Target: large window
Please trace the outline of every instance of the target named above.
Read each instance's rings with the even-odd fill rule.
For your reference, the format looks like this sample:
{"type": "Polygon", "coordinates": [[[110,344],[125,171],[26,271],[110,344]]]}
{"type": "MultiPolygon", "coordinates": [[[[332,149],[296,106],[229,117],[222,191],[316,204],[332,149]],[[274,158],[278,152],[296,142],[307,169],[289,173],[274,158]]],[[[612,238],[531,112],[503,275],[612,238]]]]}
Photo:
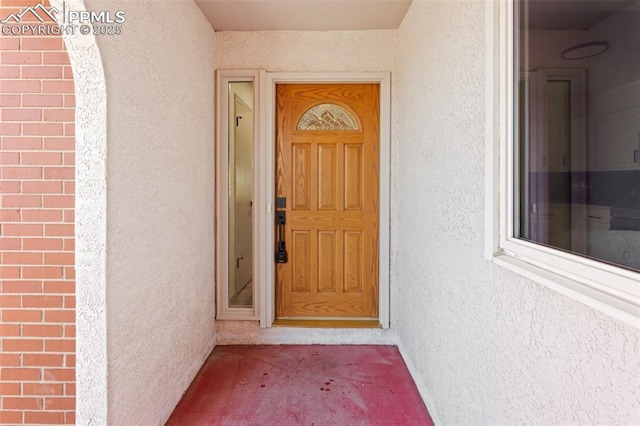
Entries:
{"type": "Polygon", "coordinates": [[[488,133],[495,144],[488,144],[487,161],[488,179],[495,184],[488,186],[487,255],[502,265],[620,318],[640,326],[640,0],[503,0],[490,4],[495,20],[487,26],[492,43],[489,50],[488,97],[493,103],[488,116],[488,133]]]}
{"type": "Polygon", "coordinates": [[[522,239],[635,270],[640,270],[640,167],[638,156],[640,141],[640,1],[569,1],[525,0],[519,2],[516,52],[517,64],[517,112],[515,129],[518,142],[515,152],[517,159],[516,177],[517,181],[516,236],[522,239]]]}

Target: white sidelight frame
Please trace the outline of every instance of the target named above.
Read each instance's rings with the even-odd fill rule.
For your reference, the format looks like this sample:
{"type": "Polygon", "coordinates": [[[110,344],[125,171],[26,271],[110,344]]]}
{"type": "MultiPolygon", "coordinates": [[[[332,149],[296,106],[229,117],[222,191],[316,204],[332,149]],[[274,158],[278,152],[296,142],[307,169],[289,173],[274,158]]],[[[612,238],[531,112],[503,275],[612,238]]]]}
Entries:
{"type": "Polygon", "coordinates": [[[486,2],[487,31],[486,94],[486,156],[485,257],[493,262],[640,329],[640,273],[519,239],[514,237],[515,190],[517,186],[515,182],[514,131],[515,127],[513,109],[515,97],[514,84],[519,75],[515,67],[516,59],[513,48],[517,43],[514,31],[514,14],[515,0],[495,0],[486,2]]]}
{"type": "Polygon", "coordinates": [[[260,144],[260,152],[257,158],[261,159],[261,196],[259,218],[261,231],[259,239],[261,260],[259,276],[261,293],[266,296],[261,298],[260,313],[260,327],[269,328],[275,319],[275,264],[273,260],[275,255],[274,223],[275,179],[275,117],[276,85],[290,83],[338,84],[343,83],[371,83],[380,85],[380,157],[379,268],[379,321],[382,328],[387,329],[390,325],[390,228],[390,127],[391,123],[390,106],[391,100],[390,73],[265,73],[263,103],[260,109],[264,114],[259,121],[265,123],[264,143],[260,144]]]}
{"type": "Polygon", "coordinates": [[[216,251],[216,293],[217,303],[216,319],[225,320],[258,320],[258,314],[261,295],[260,286],[257,278],[259,270],[257,262],[261,261],[259,254],[259,227],[258,214],[260,203],[256,198],[262,193],[259,189],[261,184],[260,179],[259,156],[261,141],[261,87],[260,83],[263,72],[252,70],[218,70],[217,75],[217,109],[218,113],[217,140],[215,148],[216,156],[216,251]],[[252,307],[229,307],[229,254],[228,250],[229,242],[229,170],[229,82],[253,82],[254,103],[253,107],[254,123],[254,139],[253,148],[254,166],[253,175],[254,209],[252,229],[253,237],[253,259],[252,272],[253,300],[252,307]]]}

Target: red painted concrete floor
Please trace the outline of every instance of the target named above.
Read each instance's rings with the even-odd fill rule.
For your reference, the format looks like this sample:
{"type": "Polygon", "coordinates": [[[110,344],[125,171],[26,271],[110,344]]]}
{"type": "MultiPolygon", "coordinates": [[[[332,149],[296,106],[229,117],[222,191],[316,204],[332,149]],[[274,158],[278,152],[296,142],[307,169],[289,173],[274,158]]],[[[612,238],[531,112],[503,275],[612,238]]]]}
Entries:
{"type": "Polygon", "coordinates": [[[312,345],[308,346],[217,346],[211,354],[176,408],[166,425],[341,425],[434,425],[397,348],[392,346],[334,346],[312,345]]]}

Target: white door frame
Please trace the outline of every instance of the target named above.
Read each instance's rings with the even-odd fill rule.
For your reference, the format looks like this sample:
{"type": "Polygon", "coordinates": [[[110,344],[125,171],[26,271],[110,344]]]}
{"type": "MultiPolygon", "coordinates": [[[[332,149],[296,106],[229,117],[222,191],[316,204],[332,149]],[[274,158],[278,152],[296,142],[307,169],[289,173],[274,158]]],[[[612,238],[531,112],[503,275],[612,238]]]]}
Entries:
{"type": "Polygon", "coordinates": [[[380,201],[379,224],[379,321],[383,329],[389,328],[390,318],[390,138],[391,117],[390,113],[391,93],[389,73],[266,73],[262,72],[260,76],[261,80],[260,112],[261,134],[256,165],[259,177],[259,186],[255,187],[258,205],[262,207],[257,210],[259,255],[253,260],[258,262],[259,277],[258,292],[265,297],[259,297],[260,304],[259,311],[260,327],[269,328],[275,319],[275,271],[274,208],[273,203],[275,199],[275,156],[276,84],[295,83],[333,84],[340,83],[371,83],[380,85],[380,170],[379,195],[380,201]]]}

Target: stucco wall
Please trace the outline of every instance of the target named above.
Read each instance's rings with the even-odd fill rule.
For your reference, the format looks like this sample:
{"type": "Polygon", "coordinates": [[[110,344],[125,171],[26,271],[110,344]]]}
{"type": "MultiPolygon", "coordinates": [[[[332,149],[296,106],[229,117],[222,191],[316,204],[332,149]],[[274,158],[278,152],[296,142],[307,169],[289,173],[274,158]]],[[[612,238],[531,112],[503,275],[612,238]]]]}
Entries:
{"type": "Polygon", "coordinates": [[[126,14],[123,35],[97,36],[106,79],[108,112],[106,172],[107,218],[106,287],[108,386],[108,424],[161,424],[167,417],[214,345],[213,196],[213,106],[214,32],[192,1],[88,1],[87,10],[123,10],[126,14]]]}
{"type": "Polygon", "coordinates": [[[397,30],[377,30],[373,31],[331,31],[327,32],[311,31],[306,32],[292,31],[248,32],[223,31],[216,33],[216,68],[221,69],[259,69],[274,72],[343,72],[350,71],[389,72],[395,69],[397,30]]]}
{"type": "MultiPolygon", "coordinates": [[[[216,33],[216,69],[258,69],[276,72],[392,72],[392,106],[396,100],[395,80],[397,30],[374,30],[370,31],[349,31],[309,32],[291,31],[247,32],[221,31],[216,33]]],[[[361,344],[396,344],[395,330],[397,315],[394,302],[396,291],[391,288],[391,330],[358,329],[306,330],[298,328],[284,328],[260,329],[257,322],[243,321],[218,321],[216,325],[218,330],[217,338],[218,344],[281,344],[285,343],[361,344]]],[[[392,107],[393,122],[392,129],[392,147],[397,121],[395,112],[392,107]]]]}
{"type": "Polygon", "coordinates": [[[400,133],[392,166],[392,239],[393,253],[392,287],[399,287],[399,336],[402,352],[436,422],[442,424],[607,424],[640,422],[639,374],[640,332],[590,308],[488,262],[483,258],[484,220],[485,32],[484,1],[414,1],[399,32],[400,133]]]}

